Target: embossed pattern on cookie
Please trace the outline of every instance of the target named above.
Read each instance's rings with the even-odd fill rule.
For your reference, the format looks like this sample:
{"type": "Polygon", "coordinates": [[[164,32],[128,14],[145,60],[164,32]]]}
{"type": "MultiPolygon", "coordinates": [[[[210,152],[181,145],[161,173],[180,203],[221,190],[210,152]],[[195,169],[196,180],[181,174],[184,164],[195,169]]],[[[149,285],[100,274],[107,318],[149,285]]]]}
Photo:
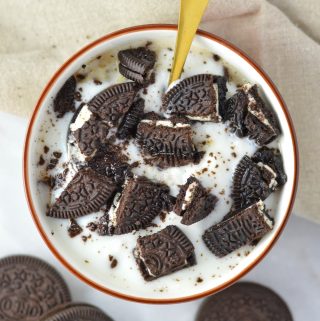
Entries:
{"type": "Polygon", "coordinates": [[[244,156],[238,164],[234,173],[233,180],[233,185],[232,192],[231,196],[233,200],[233,209],[236,210],[245,208],[250,205],[258,201],[259,199],[264,200],[269,196],[272,190],[269,186],[270,183],[265,181],[262,171],[257,164],[252,161],[249,156],[244,156]]]}
{"type": "Polygon", "coordinates": [[[204,301],[200,308],[195,321],[247,321],[251,320],[258,321],[293,321],[291,313],[285,302],[275,292],[268,288],[258,284],[249,282],[240,282],[210,297],[204,301]]]}
{"type": "Polygon", "coordinates": [[[131,106],[139,88],[136,83],[132,82],[128,82],[111,86],[101,92],[92,99],[89,103],[89,107],[90,111],[96,114],[110,127],[117,127],[120,123],[124,116],[128,111],[131,106]]]}
{"type": "Polygon", "coordinates": [[[139,124],[137,129],[136,140],[142,151],[143,156],[146,161],[150,161],[154,165],[164,168],[177,166],[181,166],[192,163],[198,163],[203,155],[198,152],[192,140],[192,129],[188,121],[182,118],[171,118],[161,120],[143,119],[139,124]]]}
{"type": "Polygon", "coordinates": [[[203,240],[210,251],[218,257],[223,257],[245,245],[249,244],[254,241],[259,239],[272,230],[274,223],[265,210],[264,202],[259,201],[258,202],[243,210],[235,214],[230,218],[207,229],[203,235],[203,240]]]}
{"type": "Polygon", "coordinates": [[[49,216],[57,218],[75,218],[99,211],[102,206],[109,203],[114,195],[117,187],[113,180],[105,176],[100,175],[90,168],[83,168],[76,173],[72,180],[50,208],[47,214],[49,216]]]}
{"type": "Polygon", "coordinates": [[[0,260],[0,320],[11,321],[37,321],[52,309],[60,305],[71,301],[70,294],[66,284],[60,275],[50,266],[46,263],[34,257],[26,256],[10,256],[0,260]]]}
{"type": "Polygon", "coordinates": [[[133,177],[126,180],[122,193],[116,195],[113,205],[109,211],[108,216],[108,228],[109,234],[124,234],[129,233],[135,230],[143,229],[149,226],[154,218],[163,212],[168,210],[169,191],[169,187],[164,184],[155,183],[144,177],[133,177]]]}
{"type": "Polygon", "coordinates": [[[196,264],[196,260],[194,250],[194,246],[184,233],[177,227],[173,225],[170,225],[159,232],[146,236],[138,238],[136,247],[134,250],[134,254],[141,273],[143,277],[146,281],[150,281],[196,264]]]}
{"type": "Polygon", "coordinates": [[[217,122],[222,120],[218,110],[224,106],[227,89],[226,84],[226,80],[224,77],[207,74],[200,74],[185,79],[180,82],[171,88],[164,98],[163,107],[168,114],[172,114],[185,116],[193,120],[208,121],[212,121],[217,122]]]}

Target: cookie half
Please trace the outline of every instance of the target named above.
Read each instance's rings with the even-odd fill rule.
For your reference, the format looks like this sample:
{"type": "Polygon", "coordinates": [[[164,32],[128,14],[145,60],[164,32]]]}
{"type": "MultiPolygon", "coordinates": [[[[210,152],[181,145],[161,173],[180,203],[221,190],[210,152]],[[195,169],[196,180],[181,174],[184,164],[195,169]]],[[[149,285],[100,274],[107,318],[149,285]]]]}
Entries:
{"type": "Polygon", "coordinates": [[[108,204],[112,199],[116,191],[117,187],[113,180],[96,172],[90,168],[83,168],[77,172],[66,188],[56,200],[54,204],[50,208],[47,215],[56,218],[75,218],[99,211],[102,206],[108,204]]]}
{"type": "Polygon", "coordinates": [[[226,84],[226,80],[224,77],[207,74],[200,74],[185,79],[179,82],[170,89],[166,94],[163,103],[164,110],[170,115],[177,115],[186,117],[193,120],[220,122],[221,118],[219,110],[222,109],[224,104],[227,90],[226,84]]]}

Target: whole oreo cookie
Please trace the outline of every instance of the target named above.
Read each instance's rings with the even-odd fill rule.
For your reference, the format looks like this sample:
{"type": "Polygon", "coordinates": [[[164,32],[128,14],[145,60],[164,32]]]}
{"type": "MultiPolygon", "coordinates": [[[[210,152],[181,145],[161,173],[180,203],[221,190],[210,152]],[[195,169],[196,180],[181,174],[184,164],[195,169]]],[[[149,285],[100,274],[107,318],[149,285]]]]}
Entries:
{"type": "Polygon", "coordinates": [[[51,310],[60,305],[71,301],[70,293],[66,284],[60,275],[53,268],[43,261],[33,257],[27,256],[10,256],[0,260],[0,320],[11,321],[37,321],[51,310]]]}
{"type": "Polygon", "coordinates": [[[112,319],[99,309],[91,305],[86,304],[82,303],[76,304],[70,304],[60,308],[41,319],[40,321],[112,321],[112,319]]]}
{"type": "Polygon", "coordinates": [[[293,321],[293,319],[289,309],[285,302],[275,292],[268,288],[258,284],[247,282],[242,282],[236,284],[229,288],[205,300],[200,309],[196,318],[196,321],[247,321],[251,320],[258,321],[293,321]]]}

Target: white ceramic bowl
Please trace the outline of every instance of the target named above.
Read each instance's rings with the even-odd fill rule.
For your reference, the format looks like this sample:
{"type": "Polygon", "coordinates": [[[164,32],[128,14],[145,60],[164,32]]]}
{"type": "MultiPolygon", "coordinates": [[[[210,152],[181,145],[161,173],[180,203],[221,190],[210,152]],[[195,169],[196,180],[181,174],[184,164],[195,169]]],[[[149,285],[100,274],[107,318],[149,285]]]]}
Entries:
{"type": "Polygon", "coordinates": [[[296,192],[298,175],[298,156],[296,140],[292,122],[285,104],[276,88],[265,72],[240,50],[224,40],[206,32],[199,31],[194,41],[195,45],[205,48],[219,55],[230,65],[244,75],[247,80],[260,86],[267,100],[277,113],[281,126],[282,131],[279,146],[283,156],[285,168],[288,177],[288,181],[281,191],[276,210],[275,227],[254,249],[247,257],[242,259],[240,264],[232,270],[218,278],[206,281],[203,285],[188,289],[177,288],[171,292],[163,292],[145,291],[141,288],[135,288],[127,289],[110,280],[106,274],[100,275],[87,264],[80,264],[76,257],[72,254],[72,249],[60,242],[58,238],[52,238],[49,221],[45,214],[48,196],[44,189],[39,189],[37,170],[37,166],[39,151],[38,141],[40,136],[45,134],[41,131],[42,124],[49,121],[50,116],[47,112],[57,92],[67,79],[79,69],[85,63],[111,49],[128,44],[133,45],[137,42],[151,40],[171,39],[173,47],[176,33],[176,26],[162,25],[145,25],[118,31],[97,40],[81,50],[68,60],[54,75],[44,90],[34,110],[27,133],[24,154],[24,174],[26,194],[32,216],[39,231],[45,242],[54,254],[69,270],[86,283],[106,293],[130,300],[148,303],[175,303],[199,298],[216,292],[228,286],[236,281],[255,266],[267,253],[276,241],[284,227],[292,208],[296,192]]]}

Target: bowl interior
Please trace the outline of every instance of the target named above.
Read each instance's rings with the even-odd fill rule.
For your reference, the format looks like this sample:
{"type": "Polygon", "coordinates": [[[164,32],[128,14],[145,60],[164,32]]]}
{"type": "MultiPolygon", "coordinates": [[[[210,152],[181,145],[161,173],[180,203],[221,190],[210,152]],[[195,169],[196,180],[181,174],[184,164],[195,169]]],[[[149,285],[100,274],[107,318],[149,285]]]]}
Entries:
{"type": "MultiPolygon", "coordinates": [[[[129,257],[121,261],[118,267],[118,275],[109,269],[107,263],[107,253],[112,253],[116,256],[121,252],[124,245],[116,242],[112,251],[108,242],[104,244],[100,242],[98,249],[95,242],[87,242],[80,246],[81,241],[67,238],[65,229],[58,229],[61,221],[46,217],[46,206],[50,197],[48,189],[39,182],[41,171],[37,165],[39,159],[39,155],[43,153],[43,142],[54,149],[65,152],[65,146],[67,125],[71,118],[71,114],[66,116],[49,129],[44,128],[44,124],[51,124],[54,116],[51,112],[53,98],[66,79],[79,70],[83,64],[107,52],[113,52],[129,46],[135,46],[150,41],[155,41],[159,45],[174,47],[176,30],[166,30],[141,29],[117,35],[116,37],[103,40],[69,61],[53,78],[41,99],[30,126],[30,134],[27,138],[25,173],[28,198],[35,219],[48,245],[66,265],[89,283],[104,291],[132,299],[151,302],[165,302],[176,301],[199,296],[220,289],[250,269],[263,255],[269,248],[281,230],[288,215],[295,189],[296,165],[294,142],[286,114],[276,93],[259,71],[243,57],[219,41],[200,35],[195,38],[192,49],[199,52],[214,53],[222,57],[227,65],[236,70],[240,81],[244,79],[250,82],[258,84],[262,90],[265,100],[273,107],[277,114],[281,125],[282,134],[279,140],[279,148],[282,154],[288,181],[280,191],[271,196],[269,202],[274,203],[273,214],[275,218],[275,227],[256,247],[243,249],[249,255],[242,255],[240,259],[233,257],[227,257],[221,262],[219,270],[219,261],[208,256],[207,260],[212,260],[212,273],[204,275],[200,273],[203,279],[201,283],[191,280],[187,272],[180,272],[178,281],[175,274],[146,284],[137,274],[127,275],[129,266],[133,266],[133,259],[129,257]]],[[[109,85],[117,79],[110,79],[110,83],[106,82],[103,86],[109,85]]],[[[218,213],[216,219],[221,218],[225,213],[218,213]]],[[[134,238],[127,238],[126,242],[134,242],[134,238]]]]}

